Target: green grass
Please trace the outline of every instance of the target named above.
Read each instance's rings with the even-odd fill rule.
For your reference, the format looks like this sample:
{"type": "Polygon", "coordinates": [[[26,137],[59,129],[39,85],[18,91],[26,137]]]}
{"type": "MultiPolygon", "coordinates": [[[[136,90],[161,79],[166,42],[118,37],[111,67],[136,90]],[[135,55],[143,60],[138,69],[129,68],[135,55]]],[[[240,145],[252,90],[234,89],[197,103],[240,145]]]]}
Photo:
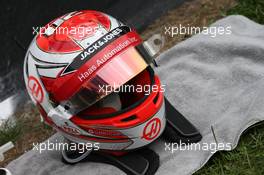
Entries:
{"type": "Polygon", "coordinates": [[[21,135],[22,125],[18,124],[20,122],[14,123],[10,121],[8,121],[4,123],[2,127],[1,125],[0,134],[0,146],[10,141],[15,142],[21,135]]]}
{"type": "Polygon", "coordinates": [[[52,128],[45,124],[40,122],[39,113],[38,113],[36,108],[30,108],[28,107],[24,109],[26,110],[19,111],[12,117],[11,118],[15,119],[15,122],[11,120],[8,121],[3,124],[0,129],[0,146],[10,141],[14,142],[15,148],[11,150],[7,153],[5,155],[5,160],[1,162],[0,160],[0,167],[4,167],[5,166],[12,160],[13,160],[24,153],[26,151],[30,150],[32,147],[32,143],[35,142],[35,143],[44,141],[45,140],[49,137],[54,134],[54,130],[52,128]]]}
{"type": "Polygon", "coordinates": [[[264,123],[260,124],[262,125],[258,125],[249,130],[245,133],[242,136],[237,147],[232,151],[225,151],[217,152],[202,169],[195,173],[197,175],[220,175],[218,174],[225,175],[264,175],[264,123]]]}
{"type": "MultiPolygon", "coordinates": [[[[250,175],[264,175],[264,122],[262,124],[254,127],[243,134],[236,149],[228,152],[226,151],[217,152],[202,169],[195,173],[197,175],[250,175]]],[[[227,12],[227,15],[243,15],[256,22],[264,25],[264,0],[237,0],[238,4],[227,12]]]]}
{"type": "Polygon", "coordinates": [[[39,115],[37,112],[36,115],[32,115],[31,117],[27,117],[23,114],[22,113],[20,117],[15,116],[12,118],[16,118],[15,122],[11,120],[4,122],[0,129],[0,146],[10,141],[14,142],[15,143],[19,140],[25,140],[24,137],[27,136],[32,135],[32,136],[40,134],[42,134],[44,137],[46,133],[47,134],[52,133],[52,131],[53,131],[51,127],[45,124],[40,122],[39,115]]]}
{"type": "Polygon", "coordinates": [[[227,15],[234,15],[232,14],[239,15],[243,15],[249,18],[250,19],[255,21],[261,24],[264,24],[264,0],[238,0],[238,5],[235,7],[231,9],[227,12],[227,15]]]}

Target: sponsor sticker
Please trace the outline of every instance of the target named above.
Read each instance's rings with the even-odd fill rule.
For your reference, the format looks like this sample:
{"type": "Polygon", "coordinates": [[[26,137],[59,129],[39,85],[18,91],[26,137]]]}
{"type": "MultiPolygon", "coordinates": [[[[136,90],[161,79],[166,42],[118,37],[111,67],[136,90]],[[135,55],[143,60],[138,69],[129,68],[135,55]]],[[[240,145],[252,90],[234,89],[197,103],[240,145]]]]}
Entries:
{"type": "Polygon", "coordinates": [[[161,127],[161,122],[159,118],[154,118],[152,119],[148,122],[144,128],[143,133],[143,138],[147,140],[151,140],[155,139],[158,135],[160,131],[161,127]]]}
{"type": "Polygon", "coordinates": [[[81,135],[81,131],[79,129],[69,126],[65,125],[60,128],[62,129],[66,132],[70,134],[77,135],[81,135]]]}

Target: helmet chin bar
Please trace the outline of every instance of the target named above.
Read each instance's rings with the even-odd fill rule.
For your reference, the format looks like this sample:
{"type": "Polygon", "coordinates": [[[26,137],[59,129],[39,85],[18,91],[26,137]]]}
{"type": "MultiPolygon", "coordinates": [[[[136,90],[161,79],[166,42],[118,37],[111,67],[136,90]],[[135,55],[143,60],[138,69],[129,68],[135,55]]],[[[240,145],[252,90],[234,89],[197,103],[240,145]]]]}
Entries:
{"type": "MultiPolygon", "coordinates": [[[[128,150],[125,155],[124,152],[119,153],[117,152],[112,153],[108,151],[106,153],[104,150],[100,151],[91,151],[87,150],[81,154],[78,151],[72,152],[65,150],[62,153],[63,162],[70,164],[74,164],[80,162],[85,162],[90,161],[110,164],[124,171],[125,173],[133,175],[139,175],[154,174],[157,170],[159,166],[159,156],[153,151],[147,147],[145,147],[136,151],[129,152],[128,150]]],[[[198,130],[179,112],[175,109],[171,103],[165,97],[165,101],[164,105],[166,109],[165,108],[166,121],[167,125],[162,135],[167,141],[174,142],[178,142],[180,141],[187,144],[199,142],[202,138],[202,137],[198,130]]]]}

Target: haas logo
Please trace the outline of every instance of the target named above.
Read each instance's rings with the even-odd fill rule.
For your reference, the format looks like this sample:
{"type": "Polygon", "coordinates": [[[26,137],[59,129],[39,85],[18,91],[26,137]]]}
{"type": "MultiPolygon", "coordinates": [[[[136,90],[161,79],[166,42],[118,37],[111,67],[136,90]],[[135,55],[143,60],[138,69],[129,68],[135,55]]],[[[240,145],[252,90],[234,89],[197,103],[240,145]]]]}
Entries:
{"type": "Polygon", "coordinates": [[[81,133],[79,129],[69,126],[65,125],[60,128],[62,129],[66,132],[70,134],[77,135],[81,135],[81,133]]]}
{"type": "Polygon", "coordinates": [[[44,97],[44,93],[42,88],[39,82],[35,77],[31,76],[30,76],[28,80],[28,87],[33,97],[37,102],[42,103],[44,97]]]}
{"type": "Polygon", "coordinates": [[[157,137],[160,131],[161,127],[161,122],[159,118],[154,118],[152,119],[148,122],[144,128],[143,133],[143,138],[147,140],[151,140],[157,137]]]}

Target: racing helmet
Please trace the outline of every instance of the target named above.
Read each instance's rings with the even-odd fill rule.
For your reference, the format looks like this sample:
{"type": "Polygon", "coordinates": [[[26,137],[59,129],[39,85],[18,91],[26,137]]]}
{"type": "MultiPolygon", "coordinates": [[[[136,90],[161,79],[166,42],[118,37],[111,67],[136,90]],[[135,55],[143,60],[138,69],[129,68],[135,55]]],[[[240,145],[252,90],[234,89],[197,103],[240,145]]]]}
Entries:
{"type": "Polygon", "coordinates": [[[152,65],[153,61],[148,51],[144,46],[141,38],[134,30],[109,15],[96,11],[86,10],[69,13],[53,20],[40,30],[38,34],[32,41],[25,56],[24,67],[24,78],[27,90],[32,100],[39,110],[43,119],[46,123],[54,128],[66,138],[71,141],[77,143],[99,143],[99,148],[105,150],[129,150],[142,147],[152,142],[160,136],[164,129],[166,124],[163,92],[164,90],[157,75],[153,72],[152,65]]]}

